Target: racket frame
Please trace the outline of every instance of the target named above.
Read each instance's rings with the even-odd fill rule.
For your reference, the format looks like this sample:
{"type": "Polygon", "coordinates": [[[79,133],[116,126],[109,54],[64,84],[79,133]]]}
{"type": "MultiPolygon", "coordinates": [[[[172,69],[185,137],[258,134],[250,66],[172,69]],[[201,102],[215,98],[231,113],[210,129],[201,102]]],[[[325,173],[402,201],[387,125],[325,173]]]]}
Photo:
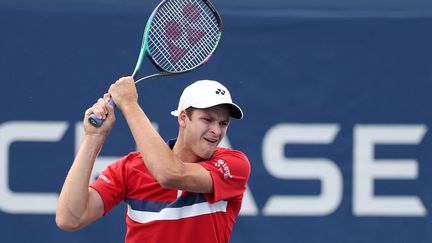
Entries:
{"type": "Polygon", "coordinates": [[[209,0],[201,0],[207,5],[214,15],[218,24],[219,29],[218,34],[218,40],[215,45],[210,55],[199,64],[193,68],[185,71],[173,72],[167,71],[162,69],[159,65],[152,57],[149,51],[148,42],[150,29],[151,29],[154,18],[160,8],[170,0],[165,0],[160,2],[156,8],[152,12],[146,24],[145,29],[143,34],[142,43],[139,56],[134,70],[131,76],[135,79],[143,64],[145,55],[159,72],[159,73],[152,74],[141,78],[135,81],[135,84],[141,83],[142,81],[154,78],[156,77],[176,75],[186,73],[195,69],[206,63],[218,48],[220,44],[222,37],[224,28],[223,23],[221,17],[219,13],[214,6],[209,0]]]}
{"type": "MultiPolygon", "coordinates": [[[[142,66],[144,60],[144,56],[146,56],[156,68],[160,72],[143,77],[135,81],[135,85],[145,80],[148,80],[156,77],[177,75],[191,71],[199,67],[207,62],[213,54],[218,48],[220,44],[222,38],[223,30],[223,25],[221,17],[217,10],[209,0],[201,0],[207,5],[214,15],[218,24],[219,29],[218,34],[218,38],[210,54],[200,63],[193,68],[185,71],[174,72],[170,72],[162,69],[159,65],[151,56],[148,45],[149,33],[155,16],[159,9],[170,0],[164,0],[154,9],[147,22],[144,30],[142,42],[137,62],[134,70],[131,76],[135,79],[137,74],[140,70],[142,66]]],[[[93,114],[91,114],[88,120],[95,127],[100,127],[105,119],[99,119],[93,114]]],[[[116,107],[114,102],[111,98],[108,103],[113,107],[116,107]]]]}

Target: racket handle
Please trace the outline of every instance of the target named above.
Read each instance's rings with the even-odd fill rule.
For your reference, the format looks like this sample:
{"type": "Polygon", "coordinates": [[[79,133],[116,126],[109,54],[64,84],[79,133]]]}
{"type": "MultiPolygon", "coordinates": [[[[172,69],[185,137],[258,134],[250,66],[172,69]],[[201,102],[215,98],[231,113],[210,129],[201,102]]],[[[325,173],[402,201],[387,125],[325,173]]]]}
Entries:
{"type": "MultiPolygon", "coordinates": [[[[91,114],[88,119],[91,125],[92,125],[97,128],[101,126],[103,123],[105,119],[101,119],[97,118],[95,114],[91,114]]],[[[109,105],[113,107],[114,108],[115,108],[115,104],[113,100],[111,99],[109,100],[108,101],[109,105]]]]}

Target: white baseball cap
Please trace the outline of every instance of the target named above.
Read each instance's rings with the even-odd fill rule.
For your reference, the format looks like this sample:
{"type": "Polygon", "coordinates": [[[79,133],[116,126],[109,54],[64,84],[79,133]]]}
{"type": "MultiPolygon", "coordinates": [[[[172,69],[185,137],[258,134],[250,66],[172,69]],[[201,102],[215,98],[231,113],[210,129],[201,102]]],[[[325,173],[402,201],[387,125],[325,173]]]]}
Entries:
{"type": "Polygon", "coordinates": [[[239,106],[232,102],[231,96],[227,88],[218,82],[210,80],[199,80],[188,86],[184,90],[180,98],[177,110],[172,111],[171,114],[174,116],[178,116],[182,110],[184,110],[190,107],[199,108],[207,108],[223,104],[228,106],[230,110],[230,116],[237,119],[241,119],[243,116],[243,112],[239,106]]]}

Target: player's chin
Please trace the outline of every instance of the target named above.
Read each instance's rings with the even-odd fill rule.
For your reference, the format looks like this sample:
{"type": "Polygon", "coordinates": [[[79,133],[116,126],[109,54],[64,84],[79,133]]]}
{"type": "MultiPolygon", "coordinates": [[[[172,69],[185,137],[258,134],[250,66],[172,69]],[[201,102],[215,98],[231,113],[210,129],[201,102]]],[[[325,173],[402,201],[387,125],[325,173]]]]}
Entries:
{"type": "Polygon", "coordinates": [[[211,157],[215,150],[217,146],[217,143],[205,143],[201,145],[199,150],[199,154],[201,158],[206,159],[210,157],[211,157]]]}

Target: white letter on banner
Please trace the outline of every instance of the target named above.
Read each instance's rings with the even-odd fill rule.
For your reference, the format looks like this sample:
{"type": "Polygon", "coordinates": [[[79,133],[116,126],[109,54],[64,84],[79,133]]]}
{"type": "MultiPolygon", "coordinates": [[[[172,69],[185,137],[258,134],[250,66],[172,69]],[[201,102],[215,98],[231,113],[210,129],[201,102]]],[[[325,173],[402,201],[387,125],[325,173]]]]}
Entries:
{"type": "Polygon", "coordinates": [[[289,196],[281,195],[271,196],[263,209],[263,215],[279,215],[312,216],[327,215],[335,211],[340,204],[342,199],[343,183],[341,172],[335,163],[329,159],[321,158],[285,158],[284,153],[286,144],[331,144],[339,131],[339,125],[335,124],[279,124],[271,128],[264,137],[263,144],[263,161],[266,168],[271,175],[277,178],[284,179],[320,180],[321,184],[321,194],[317,196],[289,196]]]}
{"type": "Polygon", "coordinates": [[[17,121],[13,122],[8,122],[0,125],[0,210],[7,213],[26,214],[50,214],[55,213],[58,198],[58,194],[54,193],[35,193],[13,192],[9,187],[9,148],[12,143],[19,141],[27,142],[30,141],[44,141],[55,142],[60,140],[63,136],[68,126],[66,122],[34,122],[17,121]]]}
{"type": "Polygon", "coordinates": [[[416,179],[418,175],[418,165],[416,160],[406,159],[374,159],[374,146],[377,144],[416,144],[420,143],[427,129],[424,125],[357,125],[354,130],[354,156],[353,205],[353,214],[359,216],[425,216],[427,213],[423,204],[419,198],[414,196],[374,196],[374,180],[379,179],[416,179]]]}

